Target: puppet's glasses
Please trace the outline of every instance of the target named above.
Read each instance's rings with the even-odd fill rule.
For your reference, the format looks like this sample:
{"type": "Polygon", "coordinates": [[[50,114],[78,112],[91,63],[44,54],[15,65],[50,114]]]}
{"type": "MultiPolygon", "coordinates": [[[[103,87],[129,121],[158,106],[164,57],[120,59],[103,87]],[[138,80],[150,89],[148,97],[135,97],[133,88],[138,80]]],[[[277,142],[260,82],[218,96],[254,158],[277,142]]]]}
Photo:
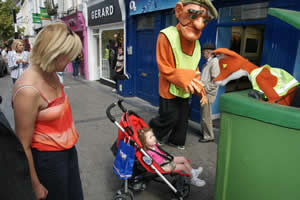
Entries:
{"type": "MultiPolygon", "coordinates": [[[[196,18],[204,13],[204,10],[195,10],[190,8],[189,10],[188,8],[188,13],[189,17],[191,20],[195,20],[196,18]]],[[[205,18],[204,18],[203,22],[206,23],[208,23],[209,20],[205,18]]]]}

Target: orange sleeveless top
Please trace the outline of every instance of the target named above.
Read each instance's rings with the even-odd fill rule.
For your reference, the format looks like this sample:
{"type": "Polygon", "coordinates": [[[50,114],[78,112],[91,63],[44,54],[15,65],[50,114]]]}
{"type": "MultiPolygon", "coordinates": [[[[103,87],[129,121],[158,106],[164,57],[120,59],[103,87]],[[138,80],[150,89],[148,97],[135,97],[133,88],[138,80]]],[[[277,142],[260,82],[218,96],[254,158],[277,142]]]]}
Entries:
{"type": "Polygon", "coordinates": [[[38,89],[30,85],[23,85],[18,88],[12,98],[12,102],[16,95],[21,89],[26,88],[31,88],[35,90],[48,104],[47,108],[40,111],[38,114],[35,124],[35,128],[33,136],[32,141],[31,147],[41,151],[59,151],[72,148],[76,143],[79,136],[74,124],[70,104],[68,98],[64,92],[64,88],[61,84],[61,96],[51,101],[47,100],[38,89]]]}

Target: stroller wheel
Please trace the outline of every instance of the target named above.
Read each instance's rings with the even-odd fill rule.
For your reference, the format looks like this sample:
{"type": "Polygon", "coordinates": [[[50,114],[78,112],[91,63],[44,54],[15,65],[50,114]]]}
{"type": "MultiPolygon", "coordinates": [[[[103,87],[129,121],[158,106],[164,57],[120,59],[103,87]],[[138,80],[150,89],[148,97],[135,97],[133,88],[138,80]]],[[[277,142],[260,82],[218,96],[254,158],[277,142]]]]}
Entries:
{"type": "Polygon", "coordinates": [[[127,193],[124,193],[126,192],[122,189],[123,190],[118,190],[117,194],[113,197],[113,200],[134,200],[134,196],[132,191],[128,189],[127,193]]]}
{"type": "Polygon", "coordinates": [[[177,176],[172,183],[181,195],[183,198],[184,199],[188,197],[190,193],[190,185],[188,180],[187,179],[187,178],[181,176],[177,176]]]}
{"type": "Polygon", "coordinates": [[[186,183],[183,185],[183,187],[182,194],[183,198],[187,198],[189,196],[190,192],[190,184],[186,183]]]}
{"type": "Polygon", "coordinates": [[[134,183],[135,182],[129,184],[129,188],[133,190],[135,192],[144,191],[145,190],[147,186],[146,187],[146,183],[142,182],[138,182],[134,183]]]}

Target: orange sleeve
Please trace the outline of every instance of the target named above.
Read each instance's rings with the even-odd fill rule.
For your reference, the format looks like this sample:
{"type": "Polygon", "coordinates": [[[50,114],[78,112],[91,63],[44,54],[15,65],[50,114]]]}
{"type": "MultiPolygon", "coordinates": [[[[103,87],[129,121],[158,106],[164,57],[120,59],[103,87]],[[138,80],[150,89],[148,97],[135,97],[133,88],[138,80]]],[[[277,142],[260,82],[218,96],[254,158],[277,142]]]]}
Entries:
{"type": "Polygon", "coordinates": [[[277,83],[277,77],[271,74],[271,73],[268,69],[264,68],[256,78],[256,81],[259,87],[264,93],[267,97],[268,98],[268,102],[273,103],[281,97],[276,93],[276,92],[273,87],[275,87],[277,83]]]}
{"type": "Polygon", "coordinates": [[[169,89],[170,83],[172,83],[188,92],[187,86],[190,82],[196,75],[196,73],[194,70],[186,69],[176,69],[175,59],[173,53],[172,49],[166,36],[162,33],[160,33],[158,37],[157,43],[156,54],[157,63],[159,72],[160,72],[159,83],[159,93],[161,97],[169,99],[174,97],[173,95],[169,93],[169,89]]]}

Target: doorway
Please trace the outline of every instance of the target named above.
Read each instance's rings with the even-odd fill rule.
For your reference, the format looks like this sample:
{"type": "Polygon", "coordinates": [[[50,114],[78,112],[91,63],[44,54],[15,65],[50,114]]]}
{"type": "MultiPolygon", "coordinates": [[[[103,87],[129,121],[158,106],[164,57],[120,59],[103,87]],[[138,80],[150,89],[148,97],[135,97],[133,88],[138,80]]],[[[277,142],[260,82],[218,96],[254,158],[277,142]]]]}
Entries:
{"type": "Polygon", "coordinates": [[[156,65],[156,41],[156,37],[154,33],[154,15],[150,14],[148,15],[140,16],[137,20],[136,46],[137,49],[136,54],[136,95],[141,98],[147,101],[152,103],[154,105],[158,105],[158,71],[156,65]]]}
{"type": "Polygon", "coordinates": [[[234,51],[258,66],[261,64],[261,57],[262,53],[264,32],[265,26],[263,25],[257,25],[253,26],[236,26],[232,27],[231,40],[231,42],[230,49],[234,51]]]}
{"type": "MultiPolygon", "coordinates": [[[[261,61],[263,45],[264,35],[265,29],[265,25],[252,25],[250,26],[233,26],[231,29],[231,36],[230,45],[229,49],[234,51],[254,64],[258,66],[261,66],[261,61]]],[[[248,77],[242,77],[239,79],[230,81],[226,86],[226,92],[230,92],[252,88],[251,82],[249,81],[248,77]]]]}
{"type": "Polygon", "coordinates": [[[100,60],[101,66],[101,70],[100,78],[105,79],[110,81],[114,81],[115,67],[117,59],[118,49],[120,47],[124,50],[124,45],[123,43],[124,39],[123,37],[124,33],[123,29],[116,29],[114,30],[106,30],[102,31],[101,36],[101,56],[100,60]],[[113,37],[117,34],[117,38],[113,37]]]}

